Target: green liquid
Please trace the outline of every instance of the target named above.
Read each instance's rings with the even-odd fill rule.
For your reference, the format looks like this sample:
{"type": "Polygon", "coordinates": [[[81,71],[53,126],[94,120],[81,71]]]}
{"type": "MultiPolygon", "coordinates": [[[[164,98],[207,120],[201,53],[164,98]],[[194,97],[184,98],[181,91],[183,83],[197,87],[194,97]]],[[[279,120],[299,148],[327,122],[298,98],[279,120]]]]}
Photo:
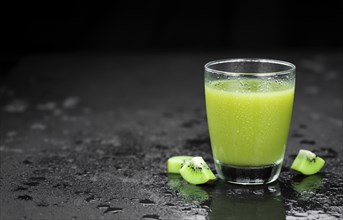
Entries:
{"type": "Polygon", "coordinates": [[[256,79],[247,79],[243,80],[222,80],[210,82],[205,85],[206,106],[208,119],[208,123],[213,155],[215,159],[224,164],[236,166],[259,166],[270,165],[281,161],[283,157],[286,145],[291,118],[294,95],[294,84],[290,82],[264,81],[256,79]]]}

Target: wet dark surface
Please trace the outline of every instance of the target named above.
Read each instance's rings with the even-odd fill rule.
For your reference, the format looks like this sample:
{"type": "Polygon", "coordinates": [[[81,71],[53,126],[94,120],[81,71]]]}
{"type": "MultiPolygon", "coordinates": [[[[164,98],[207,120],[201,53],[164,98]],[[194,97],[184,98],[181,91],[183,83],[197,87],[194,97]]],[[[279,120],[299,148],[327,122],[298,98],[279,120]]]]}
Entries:
{"type": "Polygon", "coordinates": [[[270,53],[252,54],[239,53],[183,54],[79,54],[38,55],[15,58],[2,57],[2,71],[7,71],[0,77],[0,142],[0,219],[203,219],[342,219],[343,207],[342,95],[342,53],[295,53],[281,54],[270,53]],[[203,63],[218,58],[255,56],[287,60],[297,65],[297,85],[293,117],[284,165],[279,181],[265,186],[245,187],[227,184],[220,181],[202,186],[189,185],[176,175],[166,175],[166,161],[171,155],[202,155],[213,170],[213,164],[207,127],[203,89],[203,63]],[[316,175],[304,177],[288,169],[300,148],[311,150],[326,160],[325,168],[316,175]]]}

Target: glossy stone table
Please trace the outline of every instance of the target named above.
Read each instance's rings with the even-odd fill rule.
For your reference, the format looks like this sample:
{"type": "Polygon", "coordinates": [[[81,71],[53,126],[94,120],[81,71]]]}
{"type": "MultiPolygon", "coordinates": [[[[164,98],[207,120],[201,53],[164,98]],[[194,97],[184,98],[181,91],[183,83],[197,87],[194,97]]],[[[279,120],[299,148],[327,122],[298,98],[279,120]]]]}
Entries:
{"type": "Polygon", "coordinates": [[[316,219],[341,219],[343,211],[342,90],[342,54],[335,52],[290,52],[284,53],[169,53],[80,53],[14,56],[1,56],[0,101],[0,219],[198,219],[316,219]],[[195,186],[184,183],[179,176],[166,175],[166,161],[170,156],[183,154],[203,156],[213,168],[205,111],[203,87],[203,63],[220,58],[253,56],[287,60],[297,65],[297,85],[293,117],[284,166],[279,180],[272,184],[260,187],[243,187],[217,182],[202,186],[195,186]],[[288,169],[299,148],[311,149],[327,161],[325,168],[317,175],[303,177],[288,169]]]}

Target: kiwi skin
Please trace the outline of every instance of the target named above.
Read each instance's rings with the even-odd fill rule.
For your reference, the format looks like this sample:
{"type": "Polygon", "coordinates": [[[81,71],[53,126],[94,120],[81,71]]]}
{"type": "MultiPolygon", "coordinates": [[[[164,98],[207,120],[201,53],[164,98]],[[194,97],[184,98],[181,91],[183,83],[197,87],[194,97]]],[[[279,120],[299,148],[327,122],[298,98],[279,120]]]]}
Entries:
{"type": "Polygon", "coordinates": [[[298,154],[293,163],[291,167],[291,169],[295,170],[304,175],[312,175],[320,171],[326,162],[320,157],[314,154],[313,152],[306,150],[301,149],[298,154]]]}

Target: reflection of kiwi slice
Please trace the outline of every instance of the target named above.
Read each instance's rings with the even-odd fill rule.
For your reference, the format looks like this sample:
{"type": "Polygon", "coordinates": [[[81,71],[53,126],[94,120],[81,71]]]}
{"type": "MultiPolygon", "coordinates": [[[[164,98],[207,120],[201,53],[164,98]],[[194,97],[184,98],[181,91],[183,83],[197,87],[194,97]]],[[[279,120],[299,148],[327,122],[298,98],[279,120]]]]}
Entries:
{"type": "Polygon", "coordinates": [[[188,161],[189,161],[193,158],[190,156],[175,156],[170,158],[169,158],[167,163],[168,167],[168,173],[174,173],[179,174],[180,172],[181,167],[188,161]]]}
{"type": "Polygon", "coordinates": [[[297,179],[294,179],[294,183],[292,183],[292,185],[293,189],[297,191],[299,193],[310,192],[314,192],[319,189],[321,188],[322,182],[323,177],[317,174],[318,175],[306,176],[308,177],[301,176],[299,180],[297,182],[297,179]]]}
{"type": "Polygon", "coordinates": [[[183,180],[181,176],[176,174],[168,174],[168,180],[167,184],[169,188],[173,190],[177,190],[181,187],[183,180]]]}
{"type": "Polygon", "coordinates": [[[324,166],[325,162],[323,159],[317,156],[312,152],[307,150],[300,150],[291,167],[291,169],[295,170],[305,175],[311,175],[316,173],[324,166]]]}
{"type": "Polygon", "coordinates": [[[181,176],[176,174],[168,174],[168,180],[167,184],[170,189],[179,193],[185,201],[189,202],[192,201],[202,202],[208,200],[209,196],[207,192],[199,186],[191,185],[185,182],[181,176]]]}
{"type": "Polygon", "coordinates": [[[202,157],[193,157],[190,161],[186,162],[186,164],[181,168],[180,173],[183,178],[188,182],[192,184],[202,184],[207,182],[211,180],[215,180],[216,178],[202,157]]]}
{"type": "Polygon", "coordinates": [[[209,199],[209,196],[207,192],[200,187],[198,186],[188,184],[184,184],[186,185],[181,186],[179,190],[180,193],[183,198],[187,201],[196,201],[201,202],[205,201],[209,199]]]}

